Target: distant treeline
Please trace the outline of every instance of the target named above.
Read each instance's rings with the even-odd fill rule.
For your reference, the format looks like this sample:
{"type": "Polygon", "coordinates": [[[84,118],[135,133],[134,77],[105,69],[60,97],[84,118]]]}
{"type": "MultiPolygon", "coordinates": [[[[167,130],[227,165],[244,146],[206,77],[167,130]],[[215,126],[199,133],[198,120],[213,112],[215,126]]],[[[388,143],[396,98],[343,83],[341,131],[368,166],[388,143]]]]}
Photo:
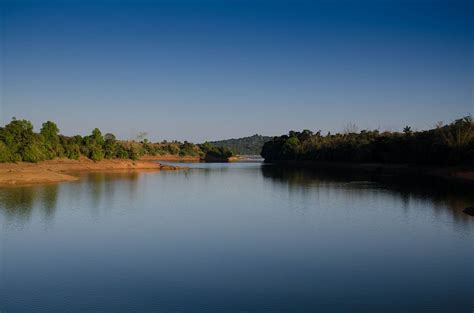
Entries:
{"type": "Polygon", "coordinates": [[[310,161],[343,162],[378,163],[406,163],[426,165],[456,165],[465,164],[474,165],[474,125],[471,115],[456,120],[448,125],[439,125],[432,129],[424,131],[412,131],[410,127],[405,127],[402,132],[381,132],[377,130],[347,131],[343,133],[321,135],[320,131],[314,133],[308,130],[300,132],[290,131],[288,135],[276,137],[264,144],[261,155],[266,161],[310,161]]]}
{"type": "Polygon", "coordinates": [[[98,161],[104,159],[130,159],[135,160],[144,155],[166,155],[210,157],[214,159],[224,159],[234,155],[229,149],[218,147],[208,143],[200,144],[194,144],[186,141],[182,142],[177,141],[154,143],[150,142],[146,139],[129,141],[117,140],[113,134],[109,133],[103,135],[99,129],[95,128],[89,136],[83,136],[77,135],[72,137],[61,135],[56,124],[50,121],[43,123],[39,133],[34,133],[32,123],[27,120],[18,120],[14,118],[10,123],[0,128],[0,162],[36,162],[61,157],[73,159],[77,159],[82,156],[98,161]]]}
{"type": "Polygon", "coordinates": [[[255,134],[256,135],[235,139],[231,139],[209,142],[213,145],[230,149],[236,154],[241,155],[259,155],[262,150],[264,143],[270,141],[272,137],[255,134]]]}

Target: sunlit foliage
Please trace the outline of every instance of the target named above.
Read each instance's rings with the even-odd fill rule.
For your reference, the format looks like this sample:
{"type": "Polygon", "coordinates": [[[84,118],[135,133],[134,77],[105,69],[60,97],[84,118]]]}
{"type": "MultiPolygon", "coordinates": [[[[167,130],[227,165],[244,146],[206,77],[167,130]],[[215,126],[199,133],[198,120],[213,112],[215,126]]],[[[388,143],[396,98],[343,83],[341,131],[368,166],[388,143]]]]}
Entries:
{"type": "Polygon", "coordinates": [[[145,132],[136,140],[125,141],[116,139],[115,135],[108,133],[103,135],[99,128],[94,128],[90,135],[84,137],[77,135],[72,137],[61,135],[58,127],[54,122],[48,121],[43,123],[39,133],[34,133],[32,122],[25,120],[18,120],[14,118],[10,123],[0,128],[0,162],[36,162],[61,157],[75,159],[86,157],[96,161],[107,159],[129,159],[136,160],[145,155],[155,156],[160,155],[190,156],[204,158],[209,154],[217,158],[223,158],[233,155],[228,148],[218,148],[211,144],[197,145],[186,141],[182,142],[174,141],[169,142],[153,143],[144,138],[145,132]]]}

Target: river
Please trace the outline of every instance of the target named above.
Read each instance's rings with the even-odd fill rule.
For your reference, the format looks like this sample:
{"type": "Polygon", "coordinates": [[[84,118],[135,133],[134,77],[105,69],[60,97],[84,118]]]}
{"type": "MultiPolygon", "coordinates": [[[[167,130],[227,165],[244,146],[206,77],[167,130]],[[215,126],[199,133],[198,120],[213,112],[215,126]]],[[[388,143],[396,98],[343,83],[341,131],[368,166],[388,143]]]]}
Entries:
{"type": "Polygon", "coordinates": [[[392,177],[283,168],[256,162],[238,163],[190,163],[188,171],[89,173],[76,182],[27,187],[0,189],[0,309],[1,313],[20,312],[450,312],[472,312],[474,305],[474,218],[463,213],[461,209],[474,204],[474,194],[462,188],[419,179],[399,180],[392,177]]]}

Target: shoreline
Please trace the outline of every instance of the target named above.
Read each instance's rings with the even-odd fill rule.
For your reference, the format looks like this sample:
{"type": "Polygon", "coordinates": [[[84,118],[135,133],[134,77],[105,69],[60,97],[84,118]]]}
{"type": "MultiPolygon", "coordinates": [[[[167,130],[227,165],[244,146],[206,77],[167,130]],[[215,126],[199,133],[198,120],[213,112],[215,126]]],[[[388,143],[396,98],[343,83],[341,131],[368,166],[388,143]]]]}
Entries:
{"type": "Polygon", "coordinates": [[[189,156],[169,155],[155,155],[157,156],[150,155],[147,155],[140,157],[139,161],[199,161],[202,159],[198,156],[189,156]]]}
{"type": "Polygon", "coordinates": [[[36,163],[21,162],[15,163],[0,163],[0,187],[12,187],[39,184],[55,183],[73,181],[80,179],[74,174],[80,172],[128,170],[134,171],[137,170],[151,170],[155,171],[166,170],[179,170],[184,168],[169,165],[165,165],[155,162],[143,160],[136,161],[124,159],[118,159],[95,161],[85,158],[80,158],[79,160],[65,159],[64,158],[44,161],[36,163]]]}
{"type": "Polygon", "coordinates": [[[474,166],[452,166],[448,167],[432,166],[425,166],[409,164],[394,164],[372,163],[354,163],[332,162],[297,161],[274,161],[266,163],[282,166],[299,167],[316,169],[340,171],[359,171],[369,173],[387,175],[395,175],[399,176],[410,175],[417,175],[439,179],[446,181],[464,184],[473,185],[474,187],[474,166]]]}
{"type": "Polygon", "coordinates": [[[235,162],[245,159],[241,156],[234,156],[227,158],[202,158],[199,156],[190,156],[168,155],[158,155],[154,156],[150,155],[147,155],[140,158],[141,161],[165,161],[188,162],[221,162],[225,163],[230,162],[235,162]]]}

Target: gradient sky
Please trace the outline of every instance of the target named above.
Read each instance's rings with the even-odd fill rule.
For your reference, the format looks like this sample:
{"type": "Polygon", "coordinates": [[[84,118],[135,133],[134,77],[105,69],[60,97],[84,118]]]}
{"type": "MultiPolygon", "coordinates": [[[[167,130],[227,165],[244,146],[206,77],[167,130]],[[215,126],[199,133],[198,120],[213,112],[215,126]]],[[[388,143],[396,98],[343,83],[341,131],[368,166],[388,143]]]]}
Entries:
{"type": "Polygon", "coordinates": [[[306,129],[329,131],[341,130],[347,123],[355,123],[361,128],[375,128],[397,130],[408,124],[417,129],[428,129],[437,121],[450,121],[474,111],[474,1],[256,1],[10,1],[0,0],[1,95],[0,122],[8,123],[12,116],[32,120],[37,130],[45,120],[55,120],[64,135],[87,134],[95,126],[105,132],[112,132],[121,138],[131,138],[141,131],[148,132],[150,140],[175,139],[197,142],[255,134],[280,135],[291,129],[306,129]]]}

